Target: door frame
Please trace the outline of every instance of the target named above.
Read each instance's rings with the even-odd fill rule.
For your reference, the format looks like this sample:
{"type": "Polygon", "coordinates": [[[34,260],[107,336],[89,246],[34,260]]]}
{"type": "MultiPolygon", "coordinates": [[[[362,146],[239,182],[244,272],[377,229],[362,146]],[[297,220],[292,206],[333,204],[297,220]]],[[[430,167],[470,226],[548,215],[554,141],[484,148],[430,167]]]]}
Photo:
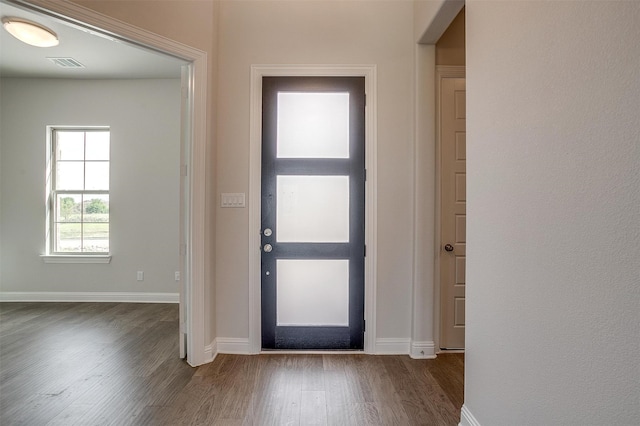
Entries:
{"type": "Polygon", "coordinates": [[[249,182],[249,236],[248,240],[249,256],[249,352],[253,354],[262,352],[261,338],[262,334],[261,324],[261,177],[262,127],[262,77],[308,76],[321,77],[344,76],[365,77],[365,165],[367,172],[367,178],[365,184],[365,244],[367,248],[365,260],[365,317],[366,327],[364,337],[364,353],[375,353],[376,327],[376,271],[377,211],[376,206],[377,172],[376,103],[377,71],[375,65],[251,65],[251,86],[249,182]]]}
{"type": "Polygon", "coordinates": [[[187,362],[193,367],[212,361],[213,355],[205,345],[205,320],[209,317],[205,304],[205,272],[207,263],[205,254],[206,200],[207,104],[207,53],[197,49],[137,27],[71,2],[56,2],[49,0],[2,0],[7,3],[49,16],[70,25],[113,40],[140,47],[178,58],[187,62],[182,71],[181,129],[180,152],[180,253],[181,284],[180,299],[180,356],[186,355],[187,362]]]}
{"type": "Polygon", "coordinates": [[[466,66],[453,66],[437,65],[436,70],[436,161],[435,216],[435,241],[434,284],[434,339],[436,352],[440,352],[440,339],[441,335],[442,319],[441,299],[442,289],[440,266],[443,242],[441,236],[441,209],[442,205],[441,188],[441,176],[442,172],[441,155],[441,100],[442,80],[446,78],[465,78],[466,72],[466,66]]]}

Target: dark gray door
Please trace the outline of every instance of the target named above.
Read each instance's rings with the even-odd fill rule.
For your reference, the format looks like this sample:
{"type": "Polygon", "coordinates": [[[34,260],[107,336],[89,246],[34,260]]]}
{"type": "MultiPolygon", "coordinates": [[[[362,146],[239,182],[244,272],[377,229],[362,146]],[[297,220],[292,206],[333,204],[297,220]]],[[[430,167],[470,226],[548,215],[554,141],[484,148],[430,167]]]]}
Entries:
{"type": "Polygon", "coordinates": [[[364,333],[364,287],[365,171],[364,132],[365,98],[363,77],[263,77],[262,179],[262,348],[267,349],[362,349],[364,333]]]}

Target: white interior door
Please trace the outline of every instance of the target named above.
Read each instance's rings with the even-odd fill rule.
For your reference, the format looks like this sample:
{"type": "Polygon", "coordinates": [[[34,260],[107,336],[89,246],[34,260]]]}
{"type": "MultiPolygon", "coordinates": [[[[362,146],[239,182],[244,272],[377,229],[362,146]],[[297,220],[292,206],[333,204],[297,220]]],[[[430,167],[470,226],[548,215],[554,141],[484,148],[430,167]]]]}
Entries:
{"type": "Polygon", "coordinates": [[[441,214],[440,274],[441,282],[441,323],[440,348],[445,349],[463,349],[465,345],[465,266],[466,244],[466,95],[465,78],[442,78],[440,82],[440,144],[441,214]]]}

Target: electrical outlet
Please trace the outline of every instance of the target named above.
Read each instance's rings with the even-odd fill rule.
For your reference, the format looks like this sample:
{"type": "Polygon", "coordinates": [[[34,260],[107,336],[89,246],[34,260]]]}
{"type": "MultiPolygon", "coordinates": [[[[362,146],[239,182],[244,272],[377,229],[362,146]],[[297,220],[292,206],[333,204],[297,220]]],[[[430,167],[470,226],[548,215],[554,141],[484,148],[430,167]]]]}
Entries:
{"type": "Polygon", "coordinates": [[[144,272],[142,271],[137,271],[137,281],[143,281],[144,279],[144,272]]]}
{"type": "Polygon", "coordinates": [[[174,274],[175,281],[180,281],[180,271],[175,271],[175,276],[174,274]]]}

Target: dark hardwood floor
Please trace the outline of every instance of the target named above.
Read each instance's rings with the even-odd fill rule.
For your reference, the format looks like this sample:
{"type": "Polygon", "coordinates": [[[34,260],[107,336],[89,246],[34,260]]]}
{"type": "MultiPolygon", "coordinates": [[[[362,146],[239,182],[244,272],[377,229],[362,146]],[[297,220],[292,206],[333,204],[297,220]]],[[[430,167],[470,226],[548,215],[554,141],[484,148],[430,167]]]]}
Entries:
{"type": "Polygon", "coordinates": [[[462,354],[444,354],[433,360],[413,360],[406,356],[266,354],[254,356],[220,355],[210,364],[194,369],[178,358],[178,306],[165,304],[84,303],[0,303],[0,425],[13,425],[284,425],[457,425],[463,400],[463,375],[464,363],[462,354]]]}

